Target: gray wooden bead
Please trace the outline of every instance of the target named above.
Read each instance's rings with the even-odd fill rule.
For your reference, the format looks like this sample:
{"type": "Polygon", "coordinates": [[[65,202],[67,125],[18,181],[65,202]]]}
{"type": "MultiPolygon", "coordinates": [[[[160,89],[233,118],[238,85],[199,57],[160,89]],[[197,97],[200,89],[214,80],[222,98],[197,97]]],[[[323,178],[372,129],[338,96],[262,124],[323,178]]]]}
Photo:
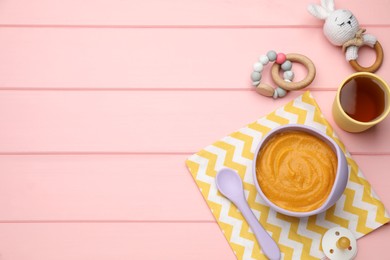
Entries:
{"type": "Polygon", "coordinates": [[[277,54],[275,51],[272,50],[267,52],[267,56],[269,60],[270,61],[272,62],[276,60],[277,54]]]}
{"type": "Polygon", "coordinates": [[[252,71],[251,77],[252,81],[260,81],[261,77],[261,74],[258,72],[254,71],[253,73],[252,71]]]}
{"type": "Polygon", "coordinates": [[[261,72],[263,69],[263,64],[260,62],[258,62],[253,65],[254,71],[259,72],[261,72]]]}
{"type": "Polygon", "coordinates": [[[259,60],[263,65],[267,65],[269,63],[269,59],[268,56],[264,55],[261,55],[259,58],[259,60]]]}
{"type": "Polygon", "coordinates": [[[289,70],[285,71],[283,74],[283,78],[288,80],[292,81],[294,77],[294,75],[293,71],[289,70]]]}
{"type": "Polygon", "coordinates": [[[277,94],[278,92],[278,97],[284,97],[286,95],[287,91],[280,87],[277,87],[276,90],[277,94]]]}
{"type": "Polygon", "coordinates": [[[260,81],[255,81],[253,82],[252,83],[253,86],[258,86],[260,83],[260,81]]]}
{"type": "Polygon", "coordinates": [[[287,60],[281,65],[281,67],[283,71],[287,71],[291,70],[292,66],[292,65],[291,61],[287,60]]]}

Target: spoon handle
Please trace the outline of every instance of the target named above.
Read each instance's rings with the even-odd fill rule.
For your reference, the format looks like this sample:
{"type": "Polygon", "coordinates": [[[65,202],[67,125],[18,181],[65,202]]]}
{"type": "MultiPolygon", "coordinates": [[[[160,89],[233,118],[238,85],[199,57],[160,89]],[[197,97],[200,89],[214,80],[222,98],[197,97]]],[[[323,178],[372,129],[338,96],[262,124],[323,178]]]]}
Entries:
{"type": "Polygon", "coordinates": [[[263,252],[269,259],[274,260],[279,260],[281,256],[280,250],[277,244],[269,234],[265,230],[261,225],[249,207],[245,199],[241,199],[237,201],[236,200],[235,204],[239,209],[251,228],[256,237],[259,244],[263,252]]]}

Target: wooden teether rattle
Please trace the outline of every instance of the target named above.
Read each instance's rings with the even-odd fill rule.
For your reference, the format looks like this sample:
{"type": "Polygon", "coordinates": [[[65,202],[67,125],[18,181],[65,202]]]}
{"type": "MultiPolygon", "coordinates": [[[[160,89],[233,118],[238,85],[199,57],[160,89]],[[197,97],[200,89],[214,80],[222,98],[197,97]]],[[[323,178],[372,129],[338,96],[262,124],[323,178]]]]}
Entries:
{"type": "Polygon", "coordinates": [[[348,61],[355,71],[364,72],[374,72],[379,69],[383,61],[383,50],[381,45],[374,35],[365,34],[365,29],[361,29],[356,18],[351,11],[344,9],[339,9],[335,10],[334,4],[334,0],[322,0],[320,5],[316,5],[312,4],[308,6],[308,11],[315,17],[325,21],[323,28],[323,31],[326,37],[333,45],[342,46],[342,48],[345,53],[346,60],[348,61]],[[370,67],[362,67],[357,61],[359,48],[365,45],[369,46],[375,50],[376,54],[376,61],[370,67]]]}
{"type": "Polygon", "coordinates": [[[349,60],[350,65],[356,70],[354,71],[363,72],[374,72],[378,70],[381,65],[383,61],[383,58],[384,56],[382,47],[378,40],[373,46],[374,49],[376,53],[376,59],[374,63],[370,66],[368,67],[364,67],[359,64],[356,59],[349,60]]]}
{"type": "Polygon", "coordinates": [[[252,83],[256,88],[256,92],[264,96],[272,97],[275,99],[279,97],[284,97],[288,91],[301,89],[309,85],[315,79],[316,70],[312,61],[304,55],[293,53],[289,54],[277,53],[274,51],[270,51],[265,55],[260,56],[259,61],[253,65],[254,70],[251,75],[252,83]],[[300,63],[305,66],[308,72],[305,78],[298,82],[292,82],[294,75],[292,71],[292,62],[300,63]],[[276,89],[265,83],[261,83],[262,72],[265,65],[266,65],[270,62],[275,62],[272,66],[271,73],[272,79],[278,86],[276,89]],[[283,76],[283,80],[280,76],[280,69],[284,70],[283,76]]]}

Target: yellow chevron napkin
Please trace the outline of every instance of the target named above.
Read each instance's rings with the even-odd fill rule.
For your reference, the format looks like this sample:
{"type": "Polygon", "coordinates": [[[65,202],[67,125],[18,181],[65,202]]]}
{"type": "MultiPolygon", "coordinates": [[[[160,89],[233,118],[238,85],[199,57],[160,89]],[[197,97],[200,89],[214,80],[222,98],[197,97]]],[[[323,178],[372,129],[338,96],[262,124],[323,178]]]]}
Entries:
{"type": "Polygon", "coordinates": [[[226,167],[236,170],[242,178],[246,197],[250,207],[263,226],[277,242],[281,250],[283,259],[320,259],[325,257],[321,249],[321,239],[324,233],[329,229],[336,226],[340,226],[350,229],[358,239],[359,238],[390,221],[389,215],[381,202],[359,168],[322,114],[316,102],[309,92],[305,92],[304,94],[264,117],[229,135],[189,157],[186,163],[196,183],[238,259],[267,259],[262,253],[256,240],[248,225],[236,207],[218,192],[215,182],[215,176],[219,169],[226,167]],[[280,214],[269,208],[258,195],[252,178],[252,162],[255,148],[265,134],[273,128],[287,123],[295,123],[309,125],[325,133],[338,143],[346,155],[349,166],[350,175],[346,190],[337,203],[325,212],[317,215],[305,218],[295,218],[280,214]]]}

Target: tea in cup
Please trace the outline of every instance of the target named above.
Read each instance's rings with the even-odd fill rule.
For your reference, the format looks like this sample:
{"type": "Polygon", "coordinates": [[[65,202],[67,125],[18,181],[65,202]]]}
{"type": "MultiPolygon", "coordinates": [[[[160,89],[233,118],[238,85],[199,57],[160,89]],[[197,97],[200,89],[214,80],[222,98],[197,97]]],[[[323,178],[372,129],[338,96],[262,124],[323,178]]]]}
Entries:
{"type": "Polygon", "coordinates": [[[375,74],[364,72],[359,72],[351,75],[343,81],[338,90],[334,101],[332,111],[334,119],[338,126],[344,130],[350,132],[361,132],[366,130],[384,120],[390,111],[390,103],[389,99],[390,95],[390,89],[386,82],[375,74]]]}

